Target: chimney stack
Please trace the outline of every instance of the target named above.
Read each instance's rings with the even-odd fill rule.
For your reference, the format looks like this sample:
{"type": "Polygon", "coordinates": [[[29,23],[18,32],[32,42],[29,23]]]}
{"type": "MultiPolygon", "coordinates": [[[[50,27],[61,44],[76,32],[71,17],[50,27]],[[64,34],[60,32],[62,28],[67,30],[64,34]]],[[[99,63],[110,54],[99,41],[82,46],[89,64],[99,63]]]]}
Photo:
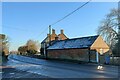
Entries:
{"type": "Polygon", "coordinates": [[[62,28],[61,30],[61,34],[64,34],[64,30],[62,28]]]}
{"type": "Polygon", "coordinates": [[[55,34],[55,30],[53,28],[52,30],[52,34],[55,34]]]}

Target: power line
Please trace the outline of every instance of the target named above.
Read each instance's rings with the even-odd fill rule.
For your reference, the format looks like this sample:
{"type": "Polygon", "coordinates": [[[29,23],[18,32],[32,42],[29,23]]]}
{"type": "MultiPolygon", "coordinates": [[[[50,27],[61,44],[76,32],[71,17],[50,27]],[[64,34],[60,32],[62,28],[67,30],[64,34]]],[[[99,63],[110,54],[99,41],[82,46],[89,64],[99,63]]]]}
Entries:
{"type": "Polygon", "coordinates": [[[48,27],[46,27],[36,38],[43,34],[47,29],[48,31],[48,27]]]}
{"type": "MultiPolygon", "coordinates": [[[[16,31],[20,31],[21,32],[22,31],[23,33],[23,31],[27,33],[28,33],[28,32],[33,34],[34,33],[30,31],[32,30],[29,30],[21,28],[14,27],[6,25],[2,25],[3,28],[6,28],[11,29],[16,31]]],[[[48,28],[46,27],[44,31],[39,34],[39,36],[45,32],[48,28]]],[[[42,29],[42,28],[41,27],[41,29],[42,29]]]]}
{"type": "MultiPolygon", "coordinates": [[[[91,1],[93,0],[89,0],[89,1],[85,3],[73,11],[62,18],[50,25],[54,25],[63,20],[74,13],[75,12],[80,9],[86,5],[91,1]]],[[[48,28],[47,26],[44,31],[39,34],[39,36],[43,34],[48,28]]]]}
{"type": "Polygon", "coordinates": [[[80,9],[86,5],[91,1],[93,0],[89,0],[89,1],[85,3],[73,11],[62,18],[50,25],[54,25],[63,20],[74,13],[75,12],[80,9]]]}
{"type": "Polygon", "coordinates": [[[20,31],[29,31],[27,29],[19,28],[6,25],[2,25],[2,28],[6,28],[15,30],[20,31]]]}

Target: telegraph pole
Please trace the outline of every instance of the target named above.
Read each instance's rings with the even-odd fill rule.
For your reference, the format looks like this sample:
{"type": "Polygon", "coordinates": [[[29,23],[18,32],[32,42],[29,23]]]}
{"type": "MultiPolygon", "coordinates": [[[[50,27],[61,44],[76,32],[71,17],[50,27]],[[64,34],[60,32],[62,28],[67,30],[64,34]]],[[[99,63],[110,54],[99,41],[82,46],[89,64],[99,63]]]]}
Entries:
{"type": "Polygon", "coordinates": [[[49,47],[51,44],[51,25],[49,25],[49,47]]]}
{"type": "MultiPolygon", "coordinates": [[[[49,37],[48,35],[49,43],[48,43],[50,47],[51,43],[51,25],[49,25],[49,37]]],[[[46,49],[46,47],[44,51],[45,55],[45,56],[47,60],[47,54],[48,54],[46,49]]],[[[47,47],[48,47],[48,46],[47,45],[47,47]]]]}

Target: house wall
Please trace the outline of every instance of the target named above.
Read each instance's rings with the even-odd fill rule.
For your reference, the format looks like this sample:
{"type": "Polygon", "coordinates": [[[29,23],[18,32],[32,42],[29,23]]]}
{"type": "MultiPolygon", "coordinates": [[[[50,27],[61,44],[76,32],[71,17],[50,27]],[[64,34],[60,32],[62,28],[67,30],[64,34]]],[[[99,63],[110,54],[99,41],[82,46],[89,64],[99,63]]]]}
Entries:
{"type": "Polygon", "coordinates": [[[58,35],[59,39],[59,40],[63,40],[68,39],[64,34],[60,34],[58,35]]]}
{"type": "Polygon", "coordinates": [[[109,47],[102,38],[100,35],[91,46],[90,48],[93,49],[97,50],[97,52],[101,53],[101,48],[102,50],[102,52],[105,53],[108,51],[109,51],[109,47]]]}
{"type": "Polygon", "coordinates": [[[89,50],[87,49],[66,49],[64,50],[48,50],[48,57],[51,58],[65,59],[68,59],[75,60],[88,62],[89,60],[89,50]]]}
{"type": "Polygon", "coordinates": [[[54,33],[52,33],[51,36],[51,41],[55,40],[55,36],[56,37],[58,36],[54,33]]]}

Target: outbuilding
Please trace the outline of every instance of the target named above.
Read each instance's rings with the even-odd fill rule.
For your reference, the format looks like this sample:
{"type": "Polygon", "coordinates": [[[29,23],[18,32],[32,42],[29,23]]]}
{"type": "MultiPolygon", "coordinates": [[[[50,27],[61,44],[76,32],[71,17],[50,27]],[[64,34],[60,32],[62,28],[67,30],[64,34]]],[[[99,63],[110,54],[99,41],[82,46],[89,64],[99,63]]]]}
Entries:
{"type": "Polygon", "coordinates": [[[99,53],[103,54],[104,53],[108,52],[109,51],[109,47],[102,38],[101,36],[97,35],[93,36],[83,37],[70,39],[62,40],[58,40],[53,44],[47,48],[47,56],[48,58],[61,59],[66,59],[75,60],[89,62],[98,62],[99,60],[99,53]]]}

